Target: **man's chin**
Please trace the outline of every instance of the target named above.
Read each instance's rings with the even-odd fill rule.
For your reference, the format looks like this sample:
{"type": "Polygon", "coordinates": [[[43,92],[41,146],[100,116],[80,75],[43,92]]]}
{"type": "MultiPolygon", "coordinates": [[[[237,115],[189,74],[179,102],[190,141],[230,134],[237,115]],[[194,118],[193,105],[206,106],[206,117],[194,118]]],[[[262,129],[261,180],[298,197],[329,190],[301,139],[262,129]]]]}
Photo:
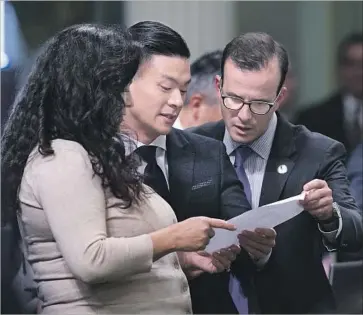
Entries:
{"type": "Polygon", "coordinates": [[[252,135],[245,133],[236,132],[231,135],[231,136],[234,141],[238,143],[241,143],[245,144],[251,142],[253,138],[252,135]]]}
{"type": "Polygon", "coordinates": [[[157,130],[160,135],[166,135],[170,133],[172,129],[172,126],[158,126],[158,129],[157,130]]]}

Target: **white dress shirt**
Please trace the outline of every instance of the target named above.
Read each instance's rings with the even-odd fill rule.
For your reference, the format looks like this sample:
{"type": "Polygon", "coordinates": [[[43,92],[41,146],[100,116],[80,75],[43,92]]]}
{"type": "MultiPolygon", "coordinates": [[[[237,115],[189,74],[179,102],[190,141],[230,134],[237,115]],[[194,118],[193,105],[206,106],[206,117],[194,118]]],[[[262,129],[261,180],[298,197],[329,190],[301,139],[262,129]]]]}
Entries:
{"type": "Polygon", "coordinates": [[[348,127],[353,124],[356,118],[355,116],[358,114],[358,122],[361,130],[363,130],[363,107],[362,100],[360,100],[356,98],[352,95],[348,94],[343,97],[343,107],[344,123],[346,127],[348,127]]]}
{"type": "MultiPolygon", "coordinates": [[[[249,145],[253,152],[245,161],[243,165],[251,188],[251,203],[252,208],[257,208],[259,204],[262,186],[266,167],[273,141],[277,124],[277,116],[274,114],[265,133],[260,137],[251,143],[249,145]]],[[[223,141],[226,147],[226,151],[230,158],[231,163],[234,164],[235,160],[235,150],[242,144],[233,141],[227,129],[226,128],[223,141]]]]}
{"type": "Polygon", "coordinates": [[[179,116],[178,117],[175,122],[174,121],[173,127],[177,129],[183,130],[184,128],[181,123],[179,116]]]}

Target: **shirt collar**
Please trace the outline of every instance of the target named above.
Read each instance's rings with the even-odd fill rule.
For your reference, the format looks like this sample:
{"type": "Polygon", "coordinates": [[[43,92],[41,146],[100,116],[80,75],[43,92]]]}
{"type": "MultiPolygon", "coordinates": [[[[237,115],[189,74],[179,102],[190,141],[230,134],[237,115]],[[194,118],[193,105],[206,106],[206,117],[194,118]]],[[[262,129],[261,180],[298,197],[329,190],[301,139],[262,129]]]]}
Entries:
{"type": "MultiPolygon", "coordinates": [[[[125,147],[126,155],[130,155],[132,153],[138,148],[142,146],[145,146],[145,144],[141,142],[129,137],[130,136],[123,135],[123,138],[130,143],[125,143],[125,140],[124,143],[125,147]]],[[[166,135],[160,135],[153,141],[148,145],[151,146],[155,146],[164,150],[165,152],[166,150],[166,135]]]]}
{"type": "Polygon", "coordinates": [[[178,117],[174,123],[173,126],[174,128],[182,130],[184,129],[181,123],[179,116],[178,117]]]}
{"type": "Polygon", "coordinates": [[[362,106],[362,101],[350,94],[346,94],[343,98],[344,114],[347,115],[354,115],[356,111],[357,108],[361,108],[362,106]]]}
{"type": "MultiPolygon", "coordinates": [[[[259,138],[248,144],[252,150],[256,153],[261,157],[266,160],[268,159],[271,149],[276,129],[277,125],[277,116],[275,112],[270,121],[267,129],[264,134],[259,137],[259,138]]],[[[223,142],[225,145],[227,154],[230,155],[234,152],[235,149],[242,145],[242,144],[234,141],[231,137],[226,127],[223,142]]]]}

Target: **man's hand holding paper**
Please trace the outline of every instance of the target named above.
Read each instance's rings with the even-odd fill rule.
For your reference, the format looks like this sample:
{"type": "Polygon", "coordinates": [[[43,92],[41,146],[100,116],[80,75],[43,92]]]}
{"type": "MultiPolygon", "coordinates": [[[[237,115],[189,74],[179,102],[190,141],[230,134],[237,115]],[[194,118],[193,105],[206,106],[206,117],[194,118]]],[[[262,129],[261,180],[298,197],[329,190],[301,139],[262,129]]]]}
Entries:
{"type": "Polygon", "coordinates": [[[333,214],[333,202],[332,191],[329,187],[326,181],[317,179],[315,179],[305,184],[304,189],[305,193],[305,198],[301,202],[305,210],[309,212],[312,216],[318,220],[327,220],[331,218],[333,214]]]}
{"type": "Polygon", "coordinates": [[[254,231],[244,230],[238,236],[240,246],[244,248],[250,255],[252,259],[257,260],[263,259],[267,257],[270,253],[273,247],[275,246],[276,232],[273,228],[256,228],[254,231]]]}
{"type": "Polygon", "coordinates": [[[271,249],[274,245],[276,234],[273,228],[282,223],[291,219],[302,212],[304,209],[300,202],[300,201],[304,199],[304,193],[302,194],[248,211],[227,221],[236,226],[236,231],[230,231],[219,229],[215,229],[215,235],[211,240],[205,250],[210,253],[229,246],[233,244],[239,245],[249,252],[252,257],[257,259],[262,256],[265,258],[268,246],[270,249],[267,254],[268,256],[271,249]],[[265,235],[265,238],[261,237],[260,232],[265,235]]]}

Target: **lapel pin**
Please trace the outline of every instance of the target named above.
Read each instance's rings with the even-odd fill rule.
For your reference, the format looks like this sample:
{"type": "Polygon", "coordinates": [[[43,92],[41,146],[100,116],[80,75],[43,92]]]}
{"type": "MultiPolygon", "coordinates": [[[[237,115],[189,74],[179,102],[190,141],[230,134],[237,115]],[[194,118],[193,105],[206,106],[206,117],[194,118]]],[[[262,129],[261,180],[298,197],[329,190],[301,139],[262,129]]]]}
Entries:
{"type": "Polygon", "coordinates": [[[280,174],[285,174],[287,171],[288,170],[286,165],[282,164],[283,165],[279,165],[277,169],[277,172],[280,174]]]}

